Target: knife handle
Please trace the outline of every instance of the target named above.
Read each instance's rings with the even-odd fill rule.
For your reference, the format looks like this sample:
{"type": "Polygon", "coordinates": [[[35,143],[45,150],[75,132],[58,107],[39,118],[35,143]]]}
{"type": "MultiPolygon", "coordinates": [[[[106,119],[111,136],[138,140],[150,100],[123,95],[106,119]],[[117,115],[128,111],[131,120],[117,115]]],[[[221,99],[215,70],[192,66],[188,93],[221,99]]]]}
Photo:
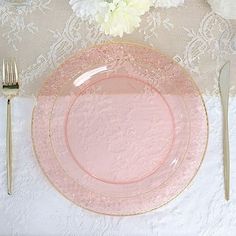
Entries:
{"type": "Polygon", "coordinates": [[[225,199],[228,201],[230,198],[230,160],[229,145],[229,141],[228,122],[228,100],[224,101],[225,100],[222,100],[223,112],[223,151],[224,155],[223,159],[224,165],[224,181],[225,195],[225,199]]]}

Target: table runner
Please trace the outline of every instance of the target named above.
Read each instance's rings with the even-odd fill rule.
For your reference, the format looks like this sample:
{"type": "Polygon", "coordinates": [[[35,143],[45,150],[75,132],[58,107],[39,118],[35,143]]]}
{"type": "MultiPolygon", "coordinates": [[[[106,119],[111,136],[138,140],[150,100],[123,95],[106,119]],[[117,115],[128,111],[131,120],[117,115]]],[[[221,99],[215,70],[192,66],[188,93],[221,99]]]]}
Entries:
{"type": "MultiPolygon", "coordinates": [[[[34,94],[38,88],[38,83],[43,82],[39,78],[57,66],[67,57],[82,48],[109,40],[121,40],[148,44],[160,50],[166,54],[172,57],[186,68],[192,75],[204,94],[218,94],[217,79],[219,70],[226,60],[231,60],[232,64],[232,68],[231,72],[232,76],[236,74],[236,21],[223,19],[218,15],[213,13],[205,0],[187,0],[182,7],[166,9],[151,9],[142,19],[142,25],[132,35],[125,35],[123,39],[106,36],[99,31],[99,27],[88,22],[82,22],[79,18],[75,16],[70,7],[67,0],[61,0],[57,1],[49,0],[32,0],[32,6],[16,8],[8,5],[4,6],[0,6],[0,30],[1,34],[0,39],[0,61],[3,57],[10,56],[14,56],[19,59],[20,75],[23,82],[23,86],[22,95],[34,94]]],[[[234,79],[232,85],[231,94],[236,94],[236,79],[234,79]]]]}

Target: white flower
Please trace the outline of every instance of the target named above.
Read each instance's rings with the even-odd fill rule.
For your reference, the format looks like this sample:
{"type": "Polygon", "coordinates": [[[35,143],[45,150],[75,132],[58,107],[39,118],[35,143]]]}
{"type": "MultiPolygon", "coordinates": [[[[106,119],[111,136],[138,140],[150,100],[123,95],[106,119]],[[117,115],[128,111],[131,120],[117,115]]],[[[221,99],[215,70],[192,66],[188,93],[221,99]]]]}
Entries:
{"type": "Polygon", "coordinates": [[[224,18],[229,19],[236,19],[236,0],[208,0],[208,2],[211,6],[213,11],[218,14],[224,18]]]}
{"type": "Polygon", "coordinates": [[[155,7],[162,7],[167,8],[180,6],[180,5],[184,4],[184,0],[153,0],[153,3],[155,7]]]}
{"type": "Polygon", "coordinates": [[[184,3],[184,0],[71,0],[69,2],[77,16],[83,19],[83,20],[96,21],[100,24],[101,30],[106,34],[123,37],[123,33],[129,33],[133,32],[135,28],[139,27],[141,20],[141,16],[147,12],[151,6],[160,7],[176,7],[184,3]]]}
{"type": "Polygon", "coordinates": [[[103,0],[70,0],[69,3],[72,7],[73,11],[75,12],[77,16],[83,19],[87,19],[92,18],[94,19],[97,14],[101,11],[102,7],[101,8],[101,3],[105,1],[103,0]]]}
{"type": "Polygon", "coordinates": [[[125,33],[130,33],[137,27],[138,27],[141,21],[141,17],[144,13],[148,11],[151,5],[151,0],[112,0],[114,1],[103,3],[103,7],[104,11],[97,15],[97,21],[101,26],[101,30],[105,32],[105,34],[109,34],[114,36],[118,36],[122,37],[124,32],[125,33]]]}

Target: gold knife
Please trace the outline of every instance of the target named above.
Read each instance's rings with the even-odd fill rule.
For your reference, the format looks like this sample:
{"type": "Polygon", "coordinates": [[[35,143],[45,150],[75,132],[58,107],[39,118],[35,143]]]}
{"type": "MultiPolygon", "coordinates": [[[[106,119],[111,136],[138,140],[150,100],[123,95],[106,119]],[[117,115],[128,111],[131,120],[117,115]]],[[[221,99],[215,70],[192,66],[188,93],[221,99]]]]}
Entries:
{"type": "Polygon", "coordinates": [[[226,62],[222,68],[220,72],[219,81],[219,87],[221,98],[223,117],[223,155],[224,155],[223,159],[224,171],[224,179],[225,199],[228,201],[230,198],[230,161],[229,142],[228,121],[228,107],[229,99],[230,79],[230,62],[226,62]]]}

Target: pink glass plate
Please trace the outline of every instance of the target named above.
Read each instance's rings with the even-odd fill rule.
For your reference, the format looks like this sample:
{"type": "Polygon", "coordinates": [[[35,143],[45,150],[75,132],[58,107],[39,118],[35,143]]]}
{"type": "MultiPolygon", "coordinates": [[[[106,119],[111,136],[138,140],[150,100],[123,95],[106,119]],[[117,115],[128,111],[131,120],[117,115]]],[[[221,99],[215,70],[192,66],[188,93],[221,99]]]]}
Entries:
{"type": "Polygon", "coordinates": [[[206,148],[208,134],[207,117],[204,104],[198,89],[194,83],[179,65],[151,48],[125,43],[113,43],[94,47],[86,50],[69,59],[54,72],[45,82],[39,93],[33,116],[32,135],[35,150],[40,165],[50,182],[66,197],[82,207],[96,212],[113,215],[125,215],[142,213],[159,207],[174,198],[187,186],[198,170],[206,148]]]}

